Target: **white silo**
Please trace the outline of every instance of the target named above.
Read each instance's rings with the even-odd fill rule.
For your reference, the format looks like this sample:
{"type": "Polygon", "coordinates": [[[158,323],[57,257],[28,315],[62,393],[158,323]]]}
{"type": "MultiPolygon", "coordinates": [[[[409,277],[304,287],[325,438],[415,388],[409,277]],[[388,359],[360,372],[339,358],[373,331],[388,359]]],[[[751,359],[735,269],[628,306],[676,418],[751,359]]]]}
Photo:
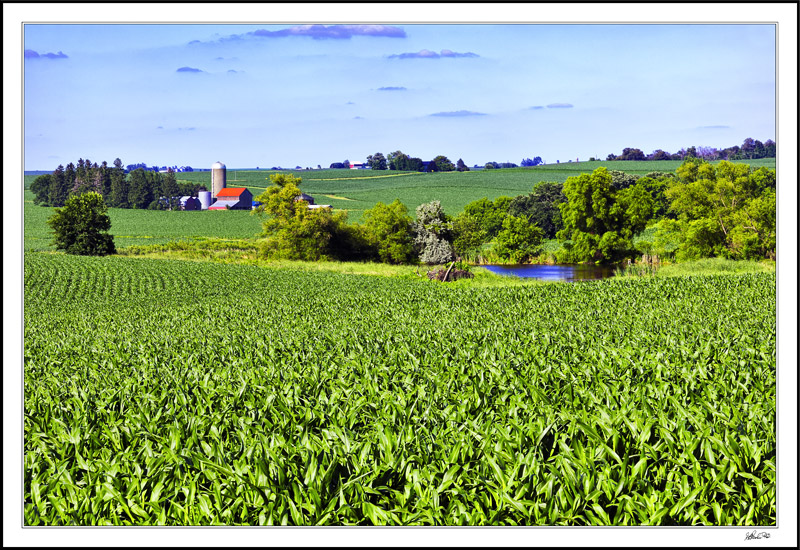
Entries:
{"type": "Polygon", "coordinates": [[[211,192],[209,191],[198,191],[198,198],[200,202],[201,210],[207,210],[212,203],[211,192]]]}
{"type": "Polygon", "coordinates": [[[212,191],[212,198],[216,199],[217,195],[222,189],[226,187],[226,166],[222,163],[218,161],[212,165],[211,169],[212,191]]]}

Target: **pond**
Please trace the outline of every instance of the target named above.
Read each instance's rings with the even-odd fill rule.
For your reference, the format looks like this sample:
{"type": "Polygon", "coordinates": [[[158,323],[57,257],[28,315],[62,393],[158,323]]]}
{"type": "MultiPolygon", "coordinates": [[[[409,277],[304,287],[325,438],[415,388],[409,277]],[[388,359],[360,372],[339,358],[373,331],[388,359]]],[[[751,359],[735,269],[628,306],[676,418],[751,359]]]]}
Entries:
{"type": "Polygon", "coordinates": [[[565,281],[569,282],[597,280],[612,277],[614,273],[615,266],[607,266],[572,264],[549,265],[545,264],[520,264],[518,265],[485,265],[481,266],[494,273],[504,275],[511,275],[523,278],[535,278],[548,281],[565,281]]]}

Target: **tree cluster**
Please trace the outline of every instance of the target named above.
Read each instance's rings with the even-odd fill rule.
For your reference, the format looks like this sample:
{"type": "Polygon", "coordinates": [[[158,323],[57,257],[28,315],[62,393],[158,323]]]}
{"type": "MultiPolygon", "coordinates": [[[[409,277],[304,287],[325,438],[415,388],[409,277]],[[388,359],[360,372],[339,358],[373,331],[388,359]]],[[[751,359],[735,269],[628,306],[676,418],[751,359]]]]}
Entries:
{"type": "Polygon", "coordinates": [[[99,193],[107,206],[119,208],[146,208],[157,209],[177,207],[177,196],[197,196],[198,192],[204,188],[202,184],[177,181],[175,172],[170,168],[165,174],[139,167],[126,174],[120,159],[114,161],[113,166],[109,166],[105,161],[100,165],[84,159],[79,159],[77,165],[70,163],[65,167],[60,164],[53,173],[39,176],[31,183],[31,191],[35,194],[34,203],[38,205],[59,207],[64,206],[68,198],[91,191],[99,193]],[[167,199],[166,205],[159,200],[160,196],[167,199]]]}
{"type": "Polygon", "coordinates": [[[664,194],[669,202],[669,209],[676,219],[665,219],[659,222],[655,245],[663,247],[667,243],[677,243],[675,255],[679,260],[718,256],[736,259],[776,259],[776,171],[762,167],[752,171],[748,165],[723,161],[716,166],[700,159],[691,159],[683,163],[677,170],[677,178],[668,180],[664,194]]]}
{"type": "Polygon", "coordinates": [[[646,155],[638,148],[624,148],[620,155],[610,154],[605,159],[609,161],[618,160],[633,160],[640,161],[651,160],[655,161],[664,160],[684,160],[688,158],[697,158],[710,161],[717,160],[738,160],[768,158],[774,158],[776,154],[776,143],[771,139],[764,142],[747,137],[741,146],[733,146],[722,149],[705,146],[693,146],[681,149],[677,152],[672,154],[661,149],[657,149],[646,155]]]}

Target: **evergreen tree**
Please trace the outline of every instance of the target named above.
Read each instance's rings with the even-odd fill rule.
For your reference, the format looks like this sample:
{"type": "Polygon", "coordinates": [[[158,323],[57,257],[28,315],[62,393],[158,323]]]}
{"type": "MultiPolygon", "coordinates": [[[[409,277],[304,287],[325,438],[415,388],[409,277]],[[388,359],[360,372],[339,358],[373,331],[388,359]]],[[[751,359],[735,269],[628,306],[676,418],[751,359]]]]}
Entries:
{"type": "Polygon", "coordinates": [[[63,166],[59,165],[52,175],[48,197],[48,204],[51,206],[55,206],[59,207],[64,205],[69,193],[69,189],[67,181],[67,174],[63,166]]]}
{"type": "Polygon", "coordinates": [[[129,194],[129,187],[121,161],[118,157],[114,162],[114,167],[111,172],[110,177],[111,181],[110,202],[110,206],[120,208],[129,208],[128,196],[129,194]]]}
{"type": "Polygon", "coordinates": [[[107,162],[105,160],[99,168],[100,174],[100,178],[102,193],[103,199],[104,197],[104,202],[108,203],[110,199],[111,191],[111,168],[109,168],[107,162]]]}
{"type": "Polygon", "coordinates": [[[138,208],[143,209],[148,207],[153,200],[153,190],[150,182],[147,177],[145,170],[141,168],[137,168],[130,173],[130,177],[127,201],[132,208],[138,208]]]}
{"type": "Polygon", "coordinates": [[[176,179],[175,172],[170,168],[162,179],[161,192],[162,196],[165,197],[171,210],[180,210],[180,199],[179,195],[180,191],[176,179]]]}

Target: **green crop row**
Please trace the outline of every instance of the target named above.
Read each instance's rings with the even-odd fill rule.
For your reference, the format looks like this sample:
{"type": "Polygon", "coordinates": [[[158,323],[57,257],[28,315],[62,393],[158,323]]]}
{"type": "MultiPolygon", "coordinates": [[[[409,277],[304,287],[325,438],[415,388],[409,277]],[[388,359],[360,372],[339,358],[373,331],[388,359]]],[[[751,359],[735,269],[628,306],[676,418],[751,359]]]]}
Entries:
{"type": "Polygon", "coordinates": [[[776,434],[775,274],[606,280],[600,282],[491,288],[452,287],[411,280],[118,257],[94,258],[28,252],[25,257],[24,398],[24,522],[33,525],[776,525],[776,434]]]}

